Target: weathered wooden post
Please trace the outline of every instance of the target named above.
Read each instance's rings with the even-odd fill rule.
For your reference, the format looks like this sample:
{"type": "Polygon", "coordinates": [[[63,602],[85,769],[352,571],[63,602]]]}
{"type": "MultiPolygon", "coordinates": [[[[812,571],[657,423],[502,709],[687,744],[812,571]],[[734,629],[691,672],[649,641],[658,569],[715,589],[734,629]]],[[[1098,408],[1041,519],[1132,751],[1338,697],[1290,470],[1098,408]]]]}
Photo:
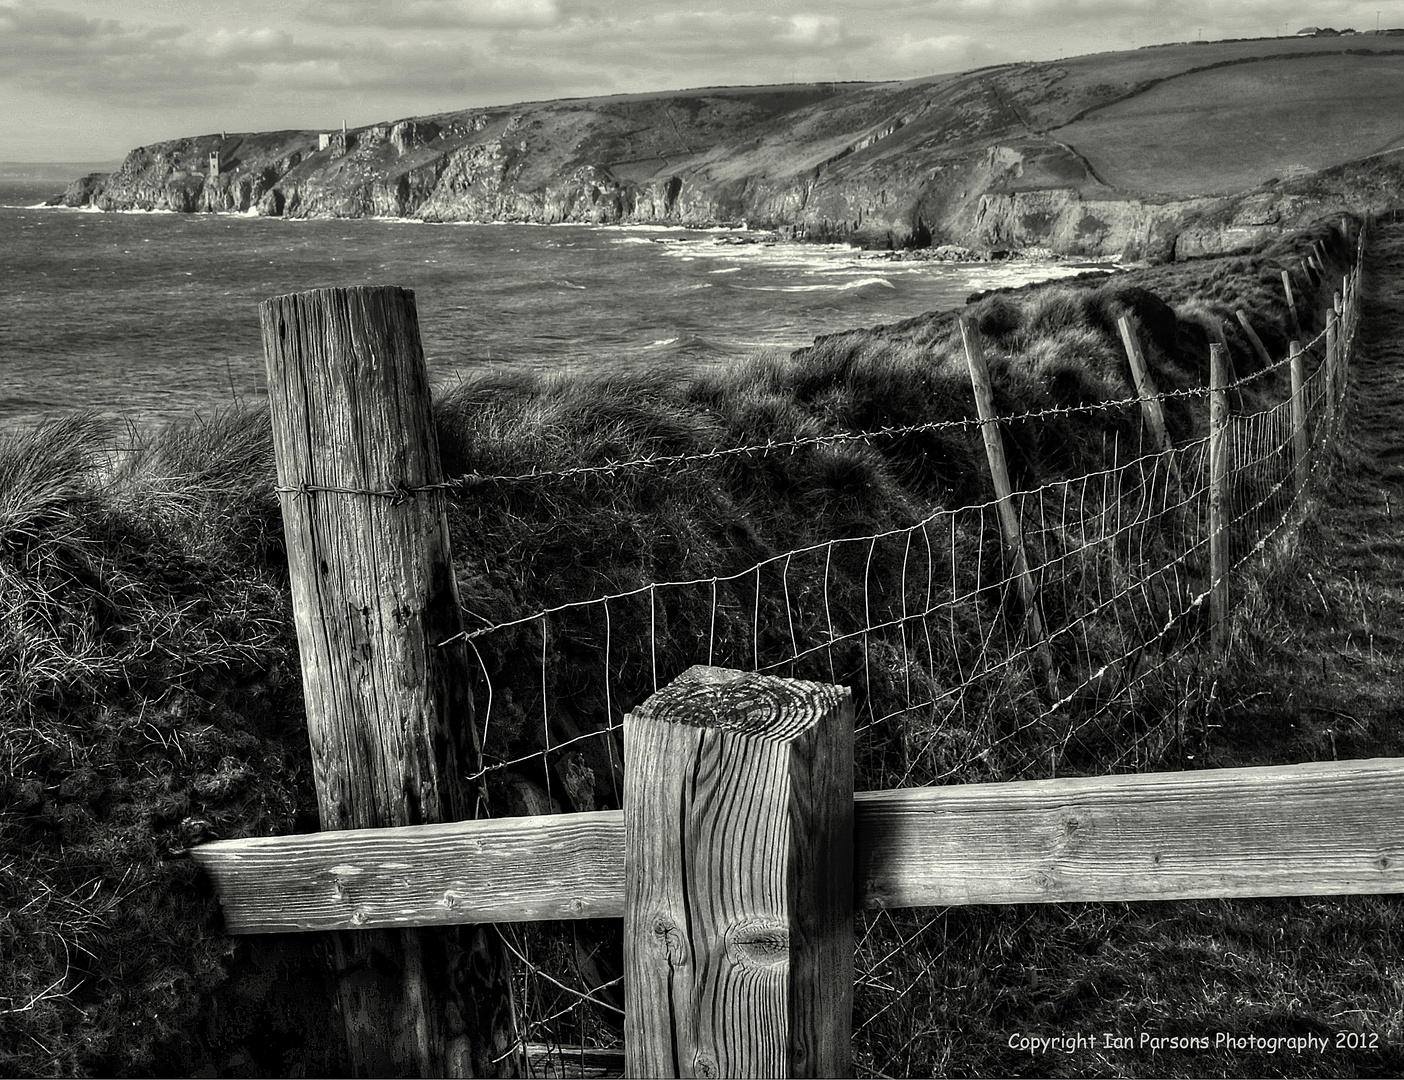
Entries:
{"type": "Polygon", "coordinates": [[[1299,340],[1302,335],[1301,324],[1292,286],[1290,272],[1284,268],[1281,273],[1284,291],[1290,314],[1294,334],[1299,340]]]}
{"type": "Polygon", "coordinates": [[[1172,482],[1183,491],[1183,483],[1176,461],[1171,453],[1173,446],[1167,430],[1157,388],[1146,364],[1140,344],[1129,316],[1123,315],[1118,318],[1118,328],[1122,338],[1145,423],[1150,430],[1158,453],[1164,456],[1168,474],[1172,482]]]}
{"type": "Polygon", "coordinates": [[[1339,358],[1338,352],[1339,346],[1338,321],[1333,310],[1328,316],[1325,334],[1326,342],[1324,367],[1326,388],[1325,417],[1325,429],[1330,437],[1334,435],[1337,404],[1337,389],[1339,358]]]}
{"type": "Polygon", "coordinates": [[[853,816],[853,708],[850,692],[842,687],[702,666],[691,668],[625,718],[625,1074],[637,1077],[850,1076],[854,941],[853,816]]]}
{"type": "Polygon", "coordinates": [[[1265,346],[1253,328],[1246,313],[1241,308],[1235,311],[1235,317],[1244,331],[1256,356],[1265,368],[1271,367],[1272,359],[1265,346]]]}
{"type": "Polygon", "coordinates": [[[1304,392],[1305,385],[1303,354],[1300,342],[1293,340],[1290,344],[1291,407],[1293,431],[1294,463],[1294,502],[1300,502],[1305,499],[1308,474],[1307,470],[1308,438],[1304,392]]]}
{"type": "Polygon", "coordinates": [[[1227,646],[1228,586],[1227,574],[1228,554],[1228,538],[1226,530],[1228,511],[1229,446],[1228,433],[1228,368],[1226,347],[1215,343],[1210,349],[1209,521],[1211,647],[1216,656],[1222,656],[1227,646]]]}
{"type": "Polygon", "coordinates": [[[1158,452],[1166,452],[1172,449],[1156,387],[1146,364],[1138,338],[1128,316],[1123,315],[1118,318],[1118,328],[1120,332],[1145,422],[1151,432],[1158,452]]]}
{"type": "MultiPolygon", "coordinates": [[[[481,767],[463,645],[439,646],[463,628],[442,491],[430,487],[443,479],[412,293],[391,286],[320,290],[270,298],[260,307],[275,451],[321,827],[325,830],[414,825],[475,817],[475,801],[461,777],[481,767]]],[[[508,1049],[506,966],[489,926],[449,930],[357,931],[334,934],[337,992],[354,1072],[361,1075],[473,1076],[502,1070],[492,1062],[508,1049]]],[[[355,895],[359,868],[350,865],[324,884],[339,896],[355,895]]]]}
{"type": "Polygon", "coordinates": [[[997,502],[997,510],[1006,547],[1010,554],[1013,576],[1019,587],[1030,637],[1045,684],[1050,694],[1055,694],[1053,664],[1038,604],[1037,590],[1029,567],[1018,512],[1014,505],[1006,458],[994,408],[992,385],[978,330],[969,320],[961,318],[960,327],[997,502]]]}

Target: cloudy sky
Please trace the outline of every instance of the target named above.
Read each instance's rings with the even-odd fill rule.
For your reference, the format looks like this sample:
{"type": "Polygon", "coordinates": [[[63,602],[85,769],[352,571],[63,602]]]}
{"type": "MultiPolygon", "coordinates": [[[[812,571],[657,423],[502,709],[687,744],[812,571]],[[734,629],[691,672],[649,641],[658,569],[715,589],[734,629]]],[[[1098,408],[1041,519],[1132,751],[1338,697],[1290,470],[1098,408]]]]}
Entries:
{"type": "Polygon", "coordinates": [[[106,161],[147,142],[205,132],[356,125],[454,109],[569,96],[799,80],[899,80],[1015,60],[1042,59],[1174,41],[1273,35],[1309,25],[1367,28],[1404,25],[1404,0],[1322,0],[1314,5],[1287,0],[690,0],[192,0],[0,0],[0,161],[106,161]]]}

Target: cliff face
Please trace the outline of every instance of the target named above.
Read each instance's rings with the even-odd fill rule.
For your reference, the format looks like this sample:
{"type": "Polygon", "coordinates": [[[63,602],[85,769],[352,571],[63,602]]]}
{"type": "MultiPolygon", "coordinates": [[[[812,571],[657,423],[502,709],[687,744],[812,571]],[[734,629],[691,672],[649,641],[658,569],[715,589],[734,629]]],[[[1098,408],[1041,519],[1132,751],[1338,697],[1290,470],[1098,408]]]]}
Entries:
{"type": "MultiPolygon", "coordinates": [[[[1295,226],[1345,198],[1354,172],[1341,172],[1334,186],[1311,180],[1228,197],[1170,198],[1110,187],[1076,147],[1059,140],[1059,129],[1189,72],[1254,62],[1292,43],[1252,42],[1112,54],[1052,64],[1014,65],[902,83],[741,88],[559,101],[387,122],[343,132],[292,131],[183,139],[134,150],[115,173],[75,181],[61,199],[68,205],[118,209],[244,212],[293,217],[410,217],[430,221],[510,221],[703,225],[742,222],[804,238],[884,246],[955,244],[981,249],[1041,247],[1072,255],[1161,259],[1232,250],[1295,226]]],[[[1398,183],[1356,184],[1350,198],[1377,201],[1398,196],[1398,183]]]]}

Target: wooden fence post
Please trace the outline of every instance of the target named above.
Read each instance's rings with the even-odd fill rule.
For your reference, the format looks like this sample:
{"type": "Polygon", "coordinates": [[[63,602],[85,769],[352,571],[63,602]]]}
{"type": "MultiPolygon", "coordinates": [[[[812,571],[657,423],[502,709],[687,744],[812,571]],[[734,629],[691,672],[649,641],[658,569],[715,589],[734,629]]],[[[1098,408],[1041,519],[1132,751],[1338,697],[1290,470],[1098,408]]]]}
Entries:
{"type": "Polygon", "coordinates": [[[1228,585],[1227,577],[1228,539],[1226,529],[1228,509],[1229,448],[1228,431],[1228,377],[1227,348],[1220,344],[1213,344],[1210,349],[1209,522],[1211,648],[1216,656],[1222,656],[1227,645],[1228,585]]]}
{"type": "Polygon", "coordinates": [[[1289,309],[1294,334],[1299,340],[1302,335],[1300,319],[1291,282],[1290,272],[1284,268],[1281,273],[1285,296],[1289,309]]]}
{"type": "Polygon", "coordinates": [[[1157,388],[1150,374],[1134,328],[1128,316],[1124,315],[1118,318],[1118,326],[1132,373],[1144,420],[1151,432],[1158,452],[1164,456],[1169,477],[1174,484],[1183,491],[1183,483],[1178,466],[1172,454],[1173,446],[1167,430],[1157,388]]]}
{"type": "MultiPolygon", "coordinates": [[[[391,286],[319,290],[271,298],[260,306],[275,451],[321,827],[325,830],[413,825],[474,817],[474,802],[461,777],[481,767],[463,646],[439,646],[463,626],[450,552],[443,491],[425,488],[443,479],[412,293],[391,286]]],[[[353,1070],[360,1075],[469,1076],[502,1071],[493,1061],[509,1049],[506,966],[490,926],[447,930],[357,931],[334,934],[337,991],[353,1070]]],[[[358,877],[352,872],[325,883],[328,889],[354,897],[358,877]]]]}
{"type": "Polygon", "coordinates": [[[1138,339],[1128,316],[1124,315],[1118,318],[1118,327],[1132,373],[1134,383],[1141,406],[1144,419],[1152,434],[1158,451],[1166,452],[1172,449],[1156,387],[1147,367],[1138,339]]]}
{"type": "Polygon", "coordinates": [[[1006,458],[994,408],[992,385],[978,330],[970,321],[962,317],[959,323],[996,497],[998,514],[1007,549],[1010,553],[1013,575],[1019,587],[1030,636],[1045,685],[1051,695],[1056,696],[1055,674],[1038,604],[1037,590],[1029,567],[1018,512],[1014,505],[1006,458]]]}
{"type": "Polygon", "coordinates": [[[1294,461],[1294,501],[1299,503],[1305,498],[1307,481],[1308,432],[1306,425],[1306,408],[1304,396],[1304,368],[1302,348],[1299,341],[1293,340],[1290,344],[1291,407],[1293,431],[1294,461]]]}
{"type": "Polygon", "coordinates": [[[625,1074],[634,1077],[850,1076],[854,943],[853,818],[853,706],[849,689],[699,665],[691,668],[625,718],[625,1074]]]}
{"type": "Polygon", "coordinates": [[[1326,343],[1324,364],[1326,376],[1325,428],[1329,436],[1334,435],[1337,401],[1338,357],[1339,339],[1337,318],[1333,310],[1329,315],[1325,332],[1326,343]]]}
{"type": "Polygon", "coordinates": [[[1272,367],[1272,359],[1261,339],[1253,328],[1246,313],[1241,309],[1235,311],[1235,317],[1244,331],[1256,355],[1265,368],[1272,367]]]}

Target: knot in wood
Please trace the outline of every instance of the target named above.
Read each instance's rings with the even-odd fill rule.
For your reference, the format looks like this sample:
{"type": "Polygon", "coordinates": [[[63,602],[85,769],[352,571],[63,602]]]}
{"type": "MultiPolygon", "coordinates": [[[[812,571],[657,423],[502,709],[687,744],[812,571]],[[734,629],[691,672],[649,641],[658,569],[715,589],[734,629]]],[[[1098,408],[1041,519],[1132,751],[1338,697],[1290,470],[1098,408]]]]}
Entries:
{"type": "Polygon", "coordinates": [[[668,915],[659,915],[653,920],[652,929],[657,940],[657,944],[661,945],[667,956],[670,966],[677,967],[685,963],[689,952],[683,933],[674,921],[668,915]]]}
{"type": "Polygon", "coordinates": [[[724,936],[726,953],[732,964],[743,969],[752,970],[776,968],[787,964],[790,954],[788,925],[773,919],[749,919],[727,927],[724,936]]]}

